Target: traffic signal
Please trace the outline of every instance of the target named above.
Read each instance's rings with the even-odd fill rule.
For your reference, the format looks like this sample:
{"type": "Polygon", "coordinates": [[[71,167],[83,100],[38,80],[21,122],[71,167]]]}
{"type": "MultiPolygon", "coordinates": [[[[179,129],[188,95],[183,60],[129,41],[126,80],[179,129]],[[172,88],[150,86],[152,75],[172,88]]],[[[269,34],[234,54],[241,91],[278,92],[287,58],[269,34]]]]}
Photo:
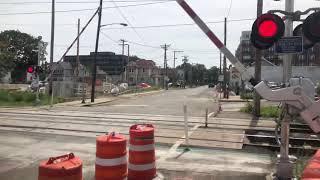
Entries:
{"type": "Polygon", "coordinates": [[[303,23],[302,28],[303,28],[303,32],[304,36],[310,40],[311,42],[316,43],[320,41],[320,12],[315,12],[307,17],[303,23]]]}
{"type": "Polygon", "coordinates": [[[293,32],[293,36],[302,36],[303,38],[302,37],[303,41],[303,47],[305,50],[311,48],[313,46],[314,46],[315,43],[310,40],[304,35],[303,28],[303,24],[301,24],[299,25],[295,28],[293,32]]]}
{"type": "Polygon", "coordinates": [[[34,73],[35,71],[35,67],[34,66],[30,66],[27,68],[27,72],[30,73],[34,73]]]}
{"type": "Polygon", "coordinates": [[[254,46],[255,47],[259,49],[267,49],[273,46],[274,43],[276,42],[284,35],[285,27],[283,20],[277,15],[269,13],[260,16],[256,19],[252,27],[251,35],[250,40],[254,46]]]}
{"type": "Polygon", "coordinates": [[[314,46],[316,43],[320,42],[320,12],[315,12],[307,17],[303,23],[297,26],[296,27],[293,32],[293,36],[302,36],[303,38],[303,47],[305,50],[310,48],[314,46]]]}

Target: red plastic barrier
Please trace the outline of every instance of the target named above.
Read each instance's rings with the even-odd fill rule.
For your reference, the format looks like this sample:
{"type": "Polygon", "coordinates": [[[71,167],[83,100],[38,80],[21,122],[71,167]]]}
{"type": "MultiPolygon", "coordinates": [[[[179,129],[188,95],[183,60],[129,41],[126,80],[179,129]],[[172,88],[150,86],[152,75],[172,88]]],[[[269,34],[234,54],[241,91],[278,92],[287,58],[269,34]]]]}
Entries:
{"type": "Polygon", "coordinates": [[[38,180],[62,180],[60,179],[67,180],[82,180],[82,163],[81,159],[77,157],[72,153],[71,153],[69,154],[68,154],[56,157],[52,157],[45,161],[42,161],[39,166],[39,171],[38,180]]]}
{"type": "Polygon", "coordinates": [[[303,172],[302,177],[303,180],[313,180],[317,179],[320,180],[320,151],[319,149],[316,153],[309,161],[303,172]]]}
{"type": "Polygon", "coordinates": [[[96,147],[97,145],[96,151],[95,174],[95,180],[124,180],[127,176],[127,157],[126,144],[127,142],[125,136],[118,134],[113,133],[97,137],[96,142],[96,147]]]}
{"type": "Polygon", "coordinates": [[[128,176],[128,180],[149,180],[153,179],[156,175],[155,153],[154,136],[154,129],[153,125],[149,124],[137,124],[139,125],[134,125],[130,127],[130,136],[129,155],[128,176]]]}

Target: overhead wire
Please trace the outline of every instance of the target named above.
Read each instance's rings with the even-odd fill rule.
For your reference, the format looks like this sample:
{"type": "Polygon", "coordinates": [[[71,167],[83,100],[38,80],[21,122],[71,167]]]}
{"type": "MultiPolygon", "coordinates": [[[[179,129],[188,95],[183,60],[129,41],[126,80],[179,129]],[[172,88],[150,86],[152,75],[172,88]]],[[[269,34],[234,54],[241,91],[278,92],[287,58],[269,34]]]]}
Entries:
{"type": "MultiPolygon", "coordinates": [[[[124,7],[130,7],[145,6],[149,5],[160,4],[169,2],[173,2],[171,1],[162,1],[162,2],[144,3],[137,4],[125,5],[121,5],[116,7],[112,6],[104,7],[101,9],[110,9],[124,7]]],[[[53,12],[49,11],[39,11],[37,12],[24,12],[18,13],[20,12],[14,13],[0,13],[0,16],[13,15],[23,15],[40,14],[50,14],[53,12]]],[[[65,10],[60,10],[54,12],[58,13],[74,12],[91,11],[95,10],[98,8],[89,8],[85,9],[81,9],[65,10]]]]}
{"type": "MultiPolygon", "coordinates": [[[[50,4],[53,2],[51,1],[33,1],[29,2],[23,1],[18,1],[16,2],[0,2],[0,5],[25,5],[42,4],[50,4]]],[[[142,2],[165,2],[176,1],[174,0],[117,0],[114,2],[125,3],[142,2]]],[[[98,1],[58,1],[60,2],[55,2],[55,4],[95,4],[100,2],[98,1]]],[[[110,0],[105,0],[102,2],[113,2],[110,0]]]]}
{"type": "Polygon", "coordinates": [[[114,5],[117,9],[119,13],[122,17],[128,24],[129,26],[135,33],[140,39],[143,43],[144,41],[140,34],[139,34],[131,23],[121,10],[119,6],[112,0],[112,1],[114,5]]]}
{"type": "MultiPolygon", "coordinates": [[[[187,26],[192,26],[197,24],[193,23],[184,23],[182,24],[170,24],[158,25],[142,26],[137,26],[133,28],[138,29],[156,28],[161,28],[170,27],[187,26]]],[[[246,18],[242,19],[239,19],[227,20],[227,22],[233,22],[250,21],[255,20],[255,18],[246,18]]],[[[224,23],[224,21],[208,21],[204,23],[208,24],[213,24],[224,23]]],[[[115,28],[111,27],[113,28],[104,28],[107,29],[123,29],[123,27],[113,27],[115,28]]]]}
{"type": "Polygon", "coordinates": [[[233,0],[230,0],[230,3],[229,8],[227,13],[226,18],[228,18],[230,14],[232,8],[233,0]]]}
{"type": "MultiPolygon", "coordinates": [[[[195,25],[197,24],[191,23],[188,23],[184,24],[169,24],[159,25],[141,26],[137,26],[133,28],[140,29],[157,28],[175,27],[190,26],[195,25]]],[[[20,24],[4,23],[0,23],[3,25],[21,26],[39,26],[48,25],[48,26],[51,24],[20,24]]],[[[227,22],[237,22],[248,21],[255,20],[255,18],[247,18],[243,19],[239,19],[227,20],[227,22]]],[[[207,21],[206,24],[213,24],[224,23],[224,21],[207,21]]],[[[56,24],[56,26],[77,26],[77,24],[73,24],[72,23],[68,24],[56,24]]],[[[122,29],[125,27],[117,27],[113,28],[103,28],[106,29],[111,29],[109,30],[116,29],[122,29]]]]}

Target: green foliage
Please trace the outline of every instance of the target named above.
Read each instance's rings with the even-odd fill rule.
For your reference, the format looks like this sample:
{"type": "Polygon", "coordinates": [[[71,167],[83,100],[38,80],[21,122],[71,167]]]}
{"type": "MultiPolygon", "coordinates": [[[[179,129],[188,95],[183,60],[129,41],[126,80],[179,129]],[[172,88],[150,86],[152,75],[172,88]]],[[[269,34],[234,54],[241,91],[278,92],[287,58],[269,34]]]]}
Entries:
{"type": "Polygon", "coordinates": [[[212,83],[217,85],[219,73],[219,69],[217,67],[213,66],[212,68],[208,69],[202,64],[191,64],[186,61],[184,63],[176,67],[176,68],[184,71],[185,75],[185,79],[188,85],[202,85],[212,83]]]}
{"type": "Polygon", "coordinates": [[[264,117],[270,117],[274,118],[279,117],[280,111],[281,110],[277,107],[273,106],[265,106],[267,107],[262,107],[261,112],[261,116],[264,117]]]}
{"type": "Polygon", "coordinates": [[[14,68],[14,64],[12,60],[13,58],[13,54],[5,51],[6,50],[3,50],[1,51],[1,47],[0,46],[0,50],[1,54],[0,52],[0,79],[2,78],[9,72],[14,68]]]}
{"type": "MultiPolygon", "coordinates": [[[[28,65],[35,65],[38,60],[38,51],[37,53],[39,42],[45,45],[44,46],[43,51],[40,52],[40,56],[41,60],[45,60],[45,57],[47,53],[45,49],[46,49],[46,43],[42,42],[41,37],[36,38],[28,34],[19,31],[13,30],[7,30],[0,33],[0,48],[1,52],[0,61],[0,73],[2,69],[6,69],[10,71],[14,67],[15,67],[12,72],[12,77],[13,82],[23,82],[25,79],[26,69],[28,65]],[[9,68],[5,67],[9,65],[9,68]]],[[[1,73],[0,76],[1,78],[1,73]]]]}
{"type": "MultiPolygon", "coordinates": [[[[30,106],[34,105],[36,98],[36,97],[35,93],[28,92],[14,91],[9,92],[9,91],[4,90],[0,90],[0,106],[30,106]]],[[[40,94],[40,101],[41,105],[46,105],[50,103],[51,98],[52,97],[44,94],[40,94]]],[[[65,101],[63,98],[58,97],[54,97],[54,101],[53,102],[54,104],[59,103],[61,103],[65,101]]]]}
{"type": "Polygon", "coordinates": [[[251,113],[253,112],[253,104],[248,102],[245,107],[241,108],[240,111],[240,112],[251,113]]]}
{"type": "Polygon", "coordinates": [[[240,94],[240,98],[243,99],[248,100],[249,99],[253,99],[254,94],[251,92],[244,92],[240,94]]]}
{"type": "MultiPolygon", "coordinates": [[[[279,117],[280,111],[280,109],[278,107],[274,106],[265,106],[261,107],[261,117],[273,118],[278,117],[279,117]]],[[[240,112],[243,112],[251,114],[253,113],[254,107],[252,103],[246,103],[248,104],[244,107],[240,109],[240,112]]]]}
{"type": "Polygon", "coordinates": [[[9,99],[8,92],[3,90],[0,90],[0,103],[2,101],[6,102],[4,101],[9,101],[9,99]]]}
{"type": "Polygon", "coordinates": [[[12,101],[16,102],[20,102],[24,100],[24,94],[26,93],[20,92],[11,92],[7,95],[10,97],[11,97],[12,101]]]}

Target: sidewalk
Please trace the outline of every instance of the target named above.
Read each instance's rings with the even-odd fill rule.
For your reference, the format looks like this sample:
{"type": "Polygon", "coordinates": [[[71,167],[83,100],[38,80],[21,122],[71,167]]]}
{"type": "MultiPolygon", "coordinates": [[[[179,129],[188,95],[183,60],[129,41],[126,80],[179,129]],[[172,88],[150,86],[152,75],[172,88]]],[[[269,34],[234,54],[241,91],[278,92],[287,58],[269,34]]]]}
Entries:
{"type": "Polygon", "coordinates": [[[92,106],[107,103],[112,102],[117,100],[121,98],[133,98],[131,97],[150,95],[162,92],[164,90],[158,90],[154,91],[144,92],[138,93],[124,94],[117,96],[109,96],[97,97],[93,103],[92,104],[91,99],[86,99],[84,104],[83,102],[82,104],[82,100],[79,100],[62,103],[56,104],[53,106],[60,107],[67,106],[84,107],[92,106]]]}

